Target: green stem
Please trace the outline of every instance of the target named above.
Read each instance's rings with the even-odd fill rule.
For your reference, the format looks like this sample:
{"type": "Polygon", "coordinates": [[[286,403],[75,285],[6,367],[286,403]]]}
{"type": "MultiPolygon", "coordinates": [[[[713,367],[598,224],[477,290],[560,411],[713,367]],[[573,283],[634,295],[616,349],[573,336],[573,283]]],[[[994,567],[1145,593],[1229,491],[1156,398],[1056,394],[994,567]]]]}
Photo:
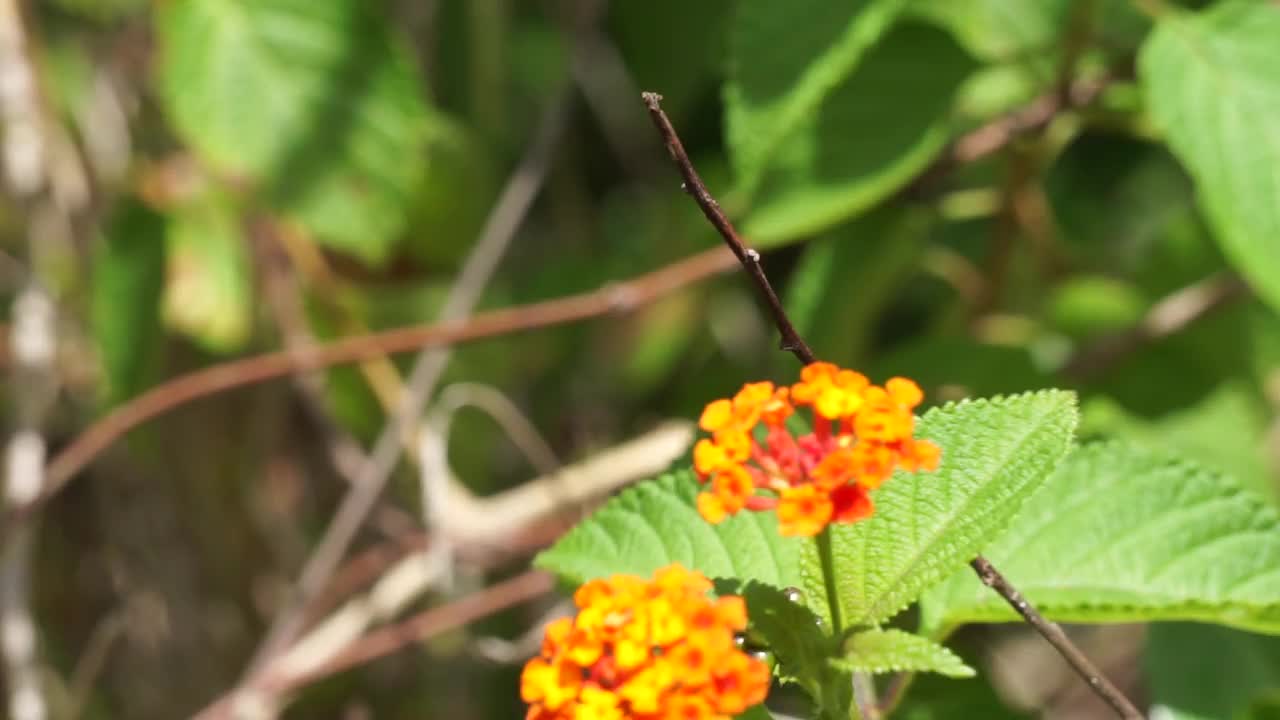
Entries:
{"type": "Polygon", "coordinates": [[[843,624],[840,612],[839,598],[836,586],[830,529],[828,525],[815,538],[819,555],[823,582],[832,625],[832,635],[839,637],[843,629],[843,624]]]}

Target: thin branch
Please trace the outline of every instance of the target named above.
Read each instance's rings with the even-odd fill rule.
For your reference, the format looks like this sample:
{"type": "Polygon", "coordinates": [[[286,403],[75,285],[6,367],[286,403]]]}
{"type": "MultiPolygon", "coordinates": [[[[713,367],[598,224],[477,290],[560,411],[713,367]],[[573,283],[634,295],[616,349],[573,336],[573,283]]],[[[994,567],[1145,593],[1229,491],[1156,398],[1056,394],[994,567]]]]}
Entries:
{"type": "Polygon", "coordinates": [[[322,665],[301,674],[293,675],[283,674],[266,678],[267,686],[278,693],[308,684],[396,652],[412,644],[419,643],[440,633],[475,621],[550,592],[554,587],[554,577],[542,571],[527,571],[519,576],[493,585],[454,602],[426,610],[403,621],[368,634],[322,665]]]}
{"type": "Polygon", "coordinates": [[[765,274],[760,263],[760,253],[746,246],[717,202],[710,193],[694,168],[672,124],[660,106],[661,95],[646,91],[642,96],[654,124],[657,128],[683,180],[682,188],[692,196],[704,215],[719,233],[729,248],[755,283],[781,334],[781,349],[794,353],[803,363],[811,363],[815,359],[812,351],[799,336],[765,274]]]}
{"type": "Polygon", "coordinates": [[[1216,310],[1241,297],[1247,296],[1248,288],[1241,279],[1233,274],[1224,272],[1209,277],[1171,293],[1153,305],[1136,325],[1084,348],[1070,358],[1060,370],[1065,376],[1078,380],[1086,379],[1112,366],[1121,359],[1143,346],[1176,333],[1216,310]]]}
{"type": "MultiPolygon", "coordinates": [[[[58,390],[56,312],[54,301],[35,270],[47,248],[71,244],[71,214],[83,207],[86,192],[81,169],[68,154],[66,136],[48,108],[37,63],[36,39],[19,0],[4,0],[0,2],[0,169],[23,212],[22,222],[29,270],[21,280],[23,286],[12,302],[8,342],[13,361],[9,368],[12,429],[4,447],[4,476],[0,488],[0,506],[22,506],[40,494],[44,486],[47,442],[42,430],[58,390]]],[[[36,533],[26,526],[0,544],[0,663],[7,714],[13,720],[45,720],[50,714],[49,700],[42,686],[39,631],[33,608],[36,533]]]]}
{"type": "MultiPolygon", "coordinates": [[[[497,566],[499,559],[492,551],[501,548],[508,558],[546,545],[563,533],[566,523],[558,523],[555,533],[536,532],[547,519],[666,468],[690,446],[694,434],[691,422],[670,421],[641,436],[598,452],[590,457],[496,495],[478,498],[450,476],[444,485],[450,509],[427,540],[425,535],[403,540],[393,552],[380,551],[355,557],[332,581],[347,599],[312,626],[283,652],[271,658],[259,670],[248,693],[241,687],[226,694],[250,708],[271,708],[269,677],[306,677],[362,642],[361,635],[373,624],[388,620],[440,581],[440,564],[433,559],[438,543],[450,543],[481,568],[497,566]],[[377,577],[370,588],[357,594],[354,589],[377,577]]],[[[308,620],[317,616],[321,608],[335,605],[334,592],[327,592],[306,613],[308,620]]],[[[221,699],[209,707],[216,707],[228,707],[221,699]]]]}
{"type": "MultiPolygon", "coordinates": [[[[47,444],[39,427],[49,403],[55,342],[53,307],[47,292],[34,283],[13,302],[12,344],[15,354],[13,385],[17,412],[16,430],[9,438],[5,448],[5,480],[2,497],[6,504],[21,505],[39,494],[44,478],[42,473],[47,444]]],[[[49,715],[48,702],[41,687],[37,629],[31,606],[32,578],[35,537],[31,527],[23,527],[0,546],[0,657],[7,693],[8,716],[16,720],[43,720],[49,715]]]]}
{"type": "MultiPolygon", "coordinates": [[[[402,443],[411,431],[451,358],[452,350],[448,345],[420,349],[401,395],[398,409],[390,414],[356,480],[348,490],[320,540],[303,567],[296,585],[296,593],[277,617],[255,657],[252,667],[261,667],[266,658],[289,643],[300,629],[306,607],[332,576],[377,501],[399,460],[402,443]]],[[[553,152],[567,121],[570,94],[566,91],[549,106],[523,159],[509,178],[448,295],[437,320],[442,323],[456,323],[472,313],[533,202],[550,167],[553,152]]]]}
{"type": "Polygon", "coordinates": [[[993,589],[1041,635],[1045,638],[1086,682],[1093,691],[1117,712],[1119,716],[1128,720],[1141,720],[1144,716],[1101,672],[1066,635],[1059,625],[1046,619],[984,558],[980,556],[969,562],[983,584],[993,589]]]}
{"type": "Polygon", "coordinates": [[[633,311],[685,287],[736,268],[736,259],[721,248],[713,248],[659,269],[585,293],[478,314],[463,322],[443,323],[398,328],[365,336],[345,338],[310,349],[304,355],[294,351],[272,352],[215,365],[171,379],[147,391],[92,424],[56,455],[48,466],[46,486],[38,497],[7,509],[0,521],[0,546],[9,534],[52,498],[109,447],[137,427],[186,404],[215,394],[311,370],[346,364],[376,356],[469,342],[633,311]]]}
{"type": "MultiPolygon", "coordinates": [[[[338,673],[394,653],[412,644],[419,643],[441,633],[475,621],[550,592],[554,586],[553,576],[539,571],[529,571],[514,578],[501,582],[451,603],[426,610],[399,623],[383,628],[364,636],[322,664],[295,674],[272,669],[264,680],[264,688],[278,696],[338,673]]],[[[193,720],[220,720],[237,717],[237,697],[232,693],[216,700],[195,716],[193,720]]]]}
{"type": "Polygon", "coordinates": [[[438,433],[447,437],[453,415],[462,408],[469,407],[483,412],[499,425],[509,440],[521,453],[532,468],[544,475],[552,474],[561,464],[554,451],[532,422],[511,399],[495,387],[481,383],[460,382],[451,384],[441,392],[433,413],[439,412],[440,419],[438,433]]]}
{"type": "MultiPolygon", "coordinates": [[[[758,254],[744,249],[744,245],[699,178],[668,118],[659,106],[660,96],[654,93],[643,93],[643,98],[651,117],[688,187],[704,213],[716,228],[767,299],[784,340],[784,348],[790,350],[803,362],[813,362],[814,355],[798,336],[760,267],[758,254]]],[[[980,556],[971,561],[971,565],[984,583],[998,592],[1039,632],[1054,646],[1095,691],[1125,719],[1142,717],[1114,686],[1110,684],[1070,641],[1057,625],[1048,621],[984,558],[980,556]]]]}
{"type": "Polygon", "coordinates": [[[941,179],[960,167],[985,158],[1003,149],[1021,136],[1044,128],[1062,112],[1088,106],[1117,78],[1109,75],[1080,79],[1068,85],[1065,92],[1058,89],[1041,95],[1016,111],[988,122],[954,140],[938,158],[912,181],[899,195],[903,197],[926,197],[935,189],[941,179]]]}

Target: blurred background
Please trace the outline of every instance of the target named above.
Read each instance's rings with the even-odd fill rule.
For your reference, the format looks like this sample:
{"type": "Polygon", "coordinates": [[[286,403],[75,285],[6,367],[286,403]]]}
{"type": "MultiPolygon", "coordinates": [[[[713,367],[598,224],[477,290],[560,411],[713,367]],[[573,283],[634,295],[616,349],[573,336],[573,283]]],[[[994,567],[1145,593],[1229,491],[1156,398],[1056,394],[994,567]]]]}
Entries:
{"type": "MultiPolygon", "coordinates": [[[[0,366],[8,468],[0,599],[7,624],[4,688],[11,719],[229,717],[228,691],[273,674],[287,656],[302,664],[265,695],[289,718],[502,718],[523,716],[516,679],[557,596],[527,562],[596,500],[683,457],[701,405],[760,377],[787,382],[796,372],[748,283],[684,192],[638,96],[656,90],[712,192],[753,242],[795,322],[820,357],[884,378],[898,373],[919,379],[931,402],[1056,386],[1081,392],[1084,435],[1170,446],[1274,498],[1280,423],[1280,321],[1231,273],[1200,212],[1186,171],[1155,137],[1135,82],[1135,56],[1151,21],[1126,0],[916,0],[819,109],[775,133],[758,92],[785,94],[805,68],[795,54],[832,43],[856,4],[805,0],[787,12],[804,27],[758,23],[728,0],[0,0],[0,110],[7,191],[0,207],[0,366]],[[511,307],[486,337],[432,353],[375,332],[460,319],[511,307]],[[270,352],[280,353],[145,395],[147,423],[112,414],[169,379],[270,352]],[[321,659],[382,627],[383,652],[325,669],[321,659]],[[575,323],[526,305],[581,294],[575,323]],[[18,518],[42,485],[73,480],[52,501],[18,518]],[[339,338],[358,338],[339,359],[316,351],[339,338]]],[[[1225,690],[1196,717],[1235,717],[1280,684],[1280,645],[1238,632],[1187,625],[1083,631],[1081,641],[1129,692],[1154,703],[1197,682],[1225,690]]],[[[982,679],[919,682],[905,717],[1100,717],[1102,712],[1055,657],[1016,628],[972,628],[955,639],[982,679]]]]}

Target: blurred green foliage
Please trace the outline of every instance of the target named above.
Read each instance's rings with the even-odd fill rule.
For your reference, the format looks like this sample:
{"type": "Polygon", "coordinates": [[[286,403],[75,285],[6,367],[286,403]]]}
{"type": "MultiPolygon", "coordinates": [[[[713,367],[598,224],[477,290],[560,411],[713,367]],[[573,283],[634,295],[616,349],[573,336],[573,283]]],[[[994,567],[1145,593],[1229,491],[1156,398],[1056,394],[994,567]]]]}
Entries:
{"type": "MultiPolygon", "coordinates": [[[[102,412],[163,379],[234,357],[280,349],[291,335],[329,339],[433,320],[498,196],[554,102],[567,102],[567,120],[537,198],[480,304],[493,309],[593,289],[684,258],[717,242],[671,171],[634,91],[659,91],[707,183],[765,254],[764,263],[802,331],[825,360],[919,379],[931,402],[1068,385],[1081,394],[1085,437],[1122,440],[1196,461],[1195,488],[1227,477],[1274,503],[1280,436],[1280,8],[1274,2],[1115,0],[617,0],[606,5],[574,0],[52,0],[28,3],[46,97],[93,176],[93,206],[80,242],[25,259],[14,202],[0,210],[1,249],[52,287],[68,334],[64,401],[50,430],[55,451],[102,412]],[[1248,292],[1082,373],[1065,374],[1072,360],[1144,319],[1163,297],[1226,272],[1243,276],[1248,292]],[[1063,88],[1064,79],[1109,84],[1099,97],[998,144],[989,155],[918,184],[957,140],[1063,88]]],[[[43,526],[37,617],[61,693],[100,619],[119,613],[128,629],[86,699],[85,718],[185,717],[235,680],[344,490],[328,459],[328,424],[367,443],[386,420],[386,393],[406,359],[319,372],[319,404],[283,381],[182,409],[145,430],[150,440],[108,453],[51,509],[43,526]]],[[[511,397],[564,460],[582,458],[761,377],[789,377],[793,369],[743,279],[729,276],[682,289],[650,307],[596,321],[459,347],[442,380],[486,383],[511,397]]],[[[305,690],[289,717],[509,717],[519,713],[513,670],[469,657],[462,641],[428,645],[305,690]]],[[[1194,718],[1274,717],[1277,641],[1240,632],[1178,625],[1152,628],[1144,699],[1194,718]]],[[[462,412],[449,445],[451,470],[478,495],[513,487],[536,474],[491,418],[462,412]]],[[[952,692],[964,717],[1008,716],[974,657],[980,680],[926,682],[901,716],[940,718],[952,692]]],[[[407,462],[363,547],[418,511],[418,484],[407,462]]],[[[528,608],[467,632],[517,637],[538,615],[528,608]]]]}

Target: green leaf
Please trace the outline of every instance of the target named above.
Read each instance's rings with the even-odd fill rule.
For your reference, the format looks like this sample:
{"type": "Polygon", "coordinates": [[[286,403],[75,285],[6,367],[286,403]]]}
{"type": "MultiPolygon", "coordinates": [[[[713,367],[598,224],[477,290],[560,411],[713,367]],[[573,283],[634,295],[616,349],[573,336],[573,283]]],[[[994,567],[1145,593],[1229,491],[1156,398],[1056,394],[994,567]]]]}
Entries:
{"type": "Polygon", "coordinates": [[[976,672],[947,648],[926,638],[898,629],[873,629],[855,633],[845,642],[845,656],[832,662],[837,666],[850,672],[865,672],[875,674],[898,672],[932,672],[955,678],[975,677],[976,672]]]}
{"type": "MultiPolygon", "coordinates": [[[[744,225],[746,232],[760,245],[776,244],[818,231],[860,213],[896,192],[927,166],[949,138],[949,117],[955,92],[974,65],[948,34],[929,25],[910,24],[896,27],[865,53],[794,127],[789,127],[762,173],[753,208],[744,225]]],[[[730,147],[735,156],[744,151],[730,134],[730,147]]],[[[750,182],[752,177],[743,170],[742,183],[750,182]]],[[[757,53],[763,61],[769,53],[757,53]]]]}
{"type": "Polygon", "coordinates": [[[1140,54],[1139,67],[1151,116],[1164,131],[1170,146],[1195,179],[1201,204],[1228,258],[1273,307],[1280,308],[1280,252],[1280,173],[1280,126],[1273,121],[1280,113],[1280,55],[1274,50],[1280,33],[1280,5],[1255,2],[1225,2],[1198,14],[1169,13],[1163,16],[1140,54]]]}
{"type": "Polygon", "coordinates": [[[982,344],[967,338],[939,336],[926,336],[878,356],[871,365],[871,376],[882,377],[898,374],[915,379],[926,392],[926,398],[934,398],[944,390],[951,398],[969,396],[976,397],[1023,392],[1052,384],[1053,378],[1039,368],[1027,347],[995,344],[982,344]],[[938,358],[946,358],[946,362],[939,362],[938,358]]]}
{"type": "Polygon", "coordinates": [[[234,209],[225,198],[208,194],[179,209],[171,216],[167,232],[168,276],[163,303],[165,321],[169,326],[188,335],[209,351],[223,353],[239,350],[248,340],[253,314],[250,262],[234,209]]]}
{"type": "MultiPolygon", "coordinates": [[[[1064,462],[1045,488],[1028,503],[1011,529],[985,554],[1046,617],[1067,622],[1127,622],[1184,619],[1198,620],[1280,634],[1280,514],[1256,495],[1211,472],[1156,451],[1110,443],[1085,445],[1064,462]]],[[[1005,622],[1019,619],[1003,600],[981,585],[971,573],[957,573],[944,584],[927,593],[921,602],[922,626],[933,636],[966,622],[1005,622]]]]}
{"type": "Polygon", "coordinates": [[[1266,498],[1276,501],[1278,488],[1276,480],[1267,467],[1266,442],[1267,415],[1265,402],[1248,384],[1237,381],[1226,382],[1195,404],[1154,418],[1144,418],[1133,414],[1105,396],[1092,398],[1083,404],[1081,435],[1100,435],[1153,449],[1176,448],[1180,457],[1201,464],[1205,469],[1220,472],[1266,498]]]}
{"type": "Polygon", "coordinates": [[[806,244],[804,253],[788,284],[786,305],[801,337],[805,337],[817,356],[837,363],[854,364],[861,357],[888,302],[910,274],[916,271],[933,218],[932,212],[919,208],[887,206],[878,209],[832,232],[830,236],[806,244]]]}
{"type": "Polygon", "coordinates": [[[401,229],[417,182],[430,128],[417,77],[407,53],[370,3],[359,0],[186,0],[162,5],[158,25],[165,61],[161,66],[160,95],[178,132],[204,159],[220,171],[267,185],[273,203],[298,219],[325,242],[371,261],[384,260],[401,229]]]}
{"type": "Polygon", "coordinates": [[[772,720],[772,716],[764,705],[760,704],[752,707],[740,714],[735,716],[741,720],[772,720]]]}
{"type": "Polygon", "coordinates": [[[984,679],[955,679],[936,674],[926,674],[917,676],[903,702],[890,716],[896,720],[952,720],[956,718],[980,718],[984,720],[1028,720],[1035,716],[1024,712],[1015,712],[1005,705],[1000,696],[984,679]]]}
{"type": "MultiPolygon", "coordinates": [[[[980,552],[1010,523],[1028,497],[1039,489],[1069,448],[1076,421],[1075,395],[1069,392],[1050,390],[1014,396],[956,403],[928,411],[919,422],[917,433],[942,447],[942,463],[937,473],[898,473],[872,495],[877,508],[871,519],[853,524],[831,526],[835,579],[844,627],[878,624],[889,618],[980,552]]],[[[816,543],[806,543],[801,569],[808,595],[826,597],[816,543]]]]}
{"type": "Polygon", "coordinates": [[[146,385],[150,375],[156,369],[154,361],[162,338],[161,320],[159,310],[164,278],[166,222],[164,218],[134,199],[124,199],[115,211],[95,251],[92,266],[90,324],[106,375],[108,403],[114,404],[134,395],[146,385]]]}
{"type": "Polygon", "coordinates": [[[929,19],[950,30],[970,53],[985,60],[1005,60],[1051,48],[1059,36],[1070,4],[1068,0],[918,0],[910,8],[912,14],[929,19]]]}
{"type": "Polygon", "coordinates": [[[552,547],[537,556],[535,566],[552,571],[572,585],[621,572],[645,576],[674,561],[713,578],[737,578],[745,581],[754,580],[777,587],[799,586],[801,580],[796,569],[801,540],[779,536],[774,513],[743,512],[715,526],[700,518],[694,503],[699,486],[691,471],[681,471],[643,482],[621,493],[571,530],[552,547]]]}
{"type": "Polygon", "coordinates": [[[744,0],[739,3],[729,29],[729,77],[725,89],[727,139],[741,187],[751,194],[778,147],[800,127],[857,65],[865,52],[885,33],[906,4],[905,0],[869,0],[865,2],[831,2],[827,0],[797,0],[786,4],[771,0],[744,0]]]}
{"type": "Polygon", "coordinates": [[[1138,323],[1147,307],[1140,291],[1131,284],[1103,275],[1091,275],[1081,274],[1054,287],[1048,299],[1046,312],[1055,327],[1075,339],[1095,337],[1120,331],[1138,323]]]}
{"type": "Polygon", "coordinates": [[[759,636],[776,659],[775,672],[783,683],[796,683],[804,689],[826,715],[839,717],[852,700],[852,684],[847,672],[832,665],[831,660],[838,656],[838,641],[818,616],[804,604],[804,597],[789,598],[786,592],[758,582],[741,583],[736,581],[717,583],[717,593],[741,595],[746,602],[750,624],[749,633],[752,638],[759,636]]]}
{"type": "Polygon", "coordinates": [[[1219,718],[1264,717],[1244,714],[1253,701],[1280,686],[1280,641],[1227,628],[1207,625],[1160,623],[1149,627],[1144,662],[1153,707],[1160,709],[1159,716],[1171,720],[1215,720],[1219,718]]]}

